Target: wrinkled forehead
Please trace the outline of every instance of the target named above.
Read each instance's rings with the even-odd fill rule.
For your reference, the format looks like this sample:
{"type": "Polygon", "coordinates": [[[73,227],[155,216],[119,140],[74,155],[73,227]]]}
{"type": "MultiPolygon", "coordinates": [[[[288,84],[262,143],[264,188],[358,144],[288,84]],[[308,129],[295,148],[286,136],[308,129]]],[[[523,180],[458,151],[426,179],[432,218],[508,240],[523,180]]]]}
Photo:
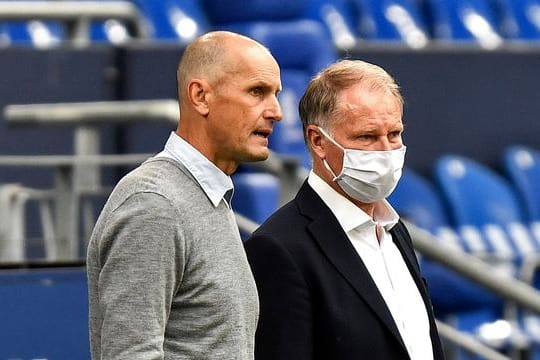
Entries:
{"type": "Polygon", "coordinates": [[[367,86],[363,84],[358,84],[344,89],[338,94],[336,106],[336,110],[340,111],[355,112],[362,112],[368,110],[385,110],[391,112],[396,112],[401,115],[403,111],[402,100],[394,94],[391,89],[383,86],[367,86]]]}

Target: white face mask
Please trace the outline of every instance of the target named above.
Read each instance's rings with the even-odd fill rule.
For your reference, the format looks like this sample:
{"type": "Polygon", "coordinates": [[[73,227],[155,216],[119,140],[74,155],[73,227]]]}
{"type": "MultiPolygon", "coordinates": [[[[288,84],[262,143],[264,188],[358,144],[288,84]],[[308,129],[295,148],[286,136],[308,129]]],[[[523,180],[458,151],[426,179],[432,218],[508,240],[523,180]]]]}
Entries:
{"type": "Polygon", "coordinates": [[[333,181],[336,181],[346,194],[359,201],[366,203],[372,203],[383,199],[390,195],[395,188],[401,176],[404,163],[404,159],[406,150],[406,145],[398,149],[386,151],[369,151],[344,148],[339,144],[322,129],[319,127],[324,136],[337,146],[343,150],[343,167],[340,174],[336,176],[326,161],[326,159],[322,159],[324,164],[334,177],[333,181]]]}

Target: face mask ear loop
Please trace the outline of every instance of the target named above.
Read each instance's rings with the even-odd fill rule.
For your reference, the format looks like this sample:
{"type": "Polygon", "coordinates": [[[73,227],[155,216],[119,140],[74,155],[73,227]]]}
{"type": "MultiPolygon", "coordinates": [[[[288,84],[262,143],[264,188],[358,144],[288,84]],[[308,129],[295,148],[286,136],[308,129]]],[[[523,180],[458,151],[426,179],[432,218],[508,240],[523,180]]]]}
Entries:
{"type": "Polygon", "coordinates": [[[325,137],[342,150],[345,151],[345,149],[338,143],[329,135],[327,134],[325,130],[324,130],[320,127],[318,127],[318,128],[325,137]]]}
{"type": "Polygon", "coordinates": [[[338,178],[328,164],[326,160],[327,159],[322,159],[323,163],[327,170],[331,173],[333,177],[333,181],[336,181],[338,178]]]}
{"type": "MultiPolygon", "coordinates": [[[[345,151],[343,147],[339,144],[331,137],[320,127],[318,127],[318,128],[325,137],[338,147],[344,151],[345,151]]],[[[338,178],[330,167],[326,160],[327,159],[322,159],[323,163],[327,170],[331,173],[333,177],[333,181],[336,181],[338,178]]]]}

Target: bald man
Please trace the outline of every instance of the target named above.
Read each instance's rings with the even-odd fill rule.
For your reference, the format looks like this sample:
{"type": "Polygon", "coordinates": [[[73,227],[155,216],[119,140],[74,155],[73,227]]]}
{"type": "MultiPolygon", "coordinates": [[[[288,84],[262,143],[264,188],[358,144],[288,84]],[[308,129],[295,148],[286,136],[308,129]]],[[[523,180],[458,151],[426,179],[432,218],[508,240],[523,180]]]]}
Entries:
{"type": "Polygon", "coordinates": [[[241,162],[258,161],[268,158],[268,138],[275,122],[283,116],[276,96],[281,89],[280,71],[277,63],[266,48],[252,39],[231,32],[212,32],[202,36],[186,47],[178,67],[177,75],[180,115],[178,128],[168,139],[162,152],[148,160],[121,180],[111,194],[96,224],[89,243],[87,259],[90,311],[90,338],[92,359],[253,359],[255,333],[258,317],[258,300],[256,287],[246,258],[230,204],[233,185],[230,176],[241,162]]]}

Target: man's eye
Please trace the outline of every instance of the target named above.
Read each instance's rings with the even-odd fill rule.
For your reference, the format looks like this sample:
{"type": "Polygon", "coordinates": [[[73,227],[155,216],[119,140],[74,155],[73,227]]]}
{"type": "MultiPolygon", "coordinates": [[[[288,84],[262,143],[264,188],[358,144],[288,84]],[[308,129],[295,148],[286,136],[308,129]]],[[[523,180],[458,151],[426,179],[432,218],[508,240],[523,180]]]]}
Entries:
{"type": "Polygon", "coordinates": [[[263,89],[260,87],[255,87],[257,88],[252,88],[250,91],[252,95],[256,96],[260,96],[261,95],[264,93],[263,89]]]}
{"type": "Polygon", "coordinates": [[[361,135],[357,138],[360,140],[364,141],[368,141],[374,138],[374,135],[366,134],[365,135],[361,135]]]}

